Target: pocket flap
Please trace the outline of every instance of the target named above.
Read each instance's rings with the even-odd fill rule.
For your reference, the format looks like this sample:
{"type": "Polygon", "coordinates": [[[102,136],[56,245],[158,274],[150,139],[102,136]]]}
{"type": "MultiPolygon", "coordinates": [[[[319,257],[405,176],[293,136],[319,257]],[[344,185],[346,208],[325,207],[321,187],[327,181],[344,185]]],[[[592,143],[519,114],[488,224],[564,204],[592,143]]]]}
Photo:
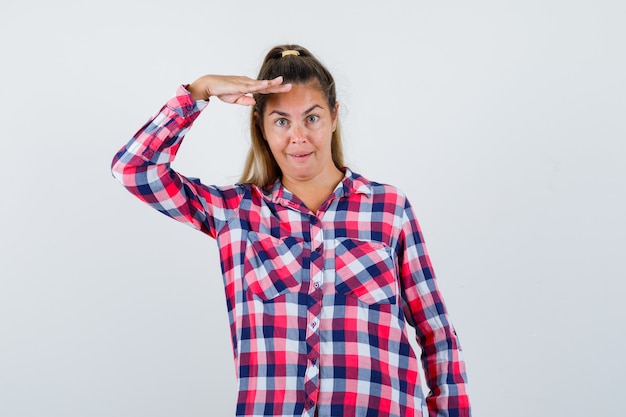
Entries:
{"type": "Polygon", "coordinates": [[[303,243],[297,239],[290,237],[279,239],[269,235],[249,232],[244,264],[244,275],[248,290],[267,301],[287,292],[297,292],[301,286],[303,243]]]}
{"type": "Polygon", "coordinates": [[[385,303],[390,304],[396,304],[397,286],[393,250],[384,244],[377,242],[363,241],[352,239],[335,240],[335,263],[336,277],[335,284],[337,292],[354,296],[363,302],[369,304],[385,303]]]}

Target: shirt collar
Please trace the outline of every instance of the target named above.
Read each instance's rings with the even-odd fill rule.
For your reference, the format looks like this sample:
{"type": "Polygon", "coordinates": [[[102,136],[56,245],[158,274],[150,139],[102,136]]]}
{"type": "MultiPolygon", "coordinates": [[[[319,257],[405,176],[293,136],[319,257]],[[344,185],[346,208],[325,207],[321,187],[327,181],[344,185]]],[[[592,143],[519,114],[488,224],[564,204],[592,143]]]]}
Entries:
{"type": "MultiPolygon", "coordinates": [[[[372,194],[372,189],[370,181],[346,167],[341,170],[344,171],[344,177],[334,190],[334,198],[338,198],[347,197],[354,194],[363,194],[370,198],[372,194]]],[[[260,191],[270,201],[289,207],[294,207],[299,205],[294,200],[293,194],[284,187],[280,179],[277,179],[273,184],[260,191]]]]}
{"type": "Polygon", "coordinates": [[[363,194],[370,198],[372,194],[372,189],[370,181],[346,167],[344,170],[345,174],[342,181],[335,190],[335,194],[338,198],[355,194],[363,194]]]}

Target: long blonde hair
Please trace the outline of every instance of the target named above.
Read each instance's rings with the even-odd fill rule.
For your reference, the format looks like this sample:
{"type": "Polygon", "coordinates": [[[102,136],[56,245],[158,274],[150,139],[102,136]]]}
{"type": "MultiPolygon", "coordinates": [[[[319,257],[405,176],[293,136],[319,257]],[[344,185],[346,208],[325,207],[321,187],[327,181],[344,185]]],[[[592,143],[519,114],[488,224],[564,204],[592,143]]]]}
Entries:
{"type": "MultiPolygon", "coordinates": [[[[336,111],[336,89],[333,77],[323,64],[306,49],[298,45],[291,45],[287,44],[274,47],[267,54],[260,69],[257,79],[272,79],[278,76],[283,76],[284,83],[303,84],[313,83],[318,86],[326,98],[331,112],[336,111]]],[[[254,94],[256,103],[251,110],[250,124],[251,143],[239,183],[250,183],[263,187],[273,183],[283,175],[263,135],[261,127],[263,113],[265,110],[268,94],[254,94]]],[[[337,127],[332,135],[331,144],[332,159],[336,167],[340,169],[344,167],[343,149],[339,125],[337,121],[337,127]]]]}

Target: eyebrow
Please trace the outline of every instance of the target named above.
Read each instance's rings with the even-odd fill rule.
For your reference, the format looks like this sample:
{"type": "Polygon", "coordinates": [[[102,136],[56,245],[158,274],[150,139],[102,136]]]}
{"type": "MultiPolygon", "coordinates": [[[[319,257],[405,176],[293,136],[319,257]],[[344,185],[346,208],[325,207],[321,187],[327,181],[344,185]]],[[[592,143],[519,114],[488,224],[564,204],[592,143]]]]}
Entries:
{"type": "MultiPolygon", "coordinates": [[[[274,113],[284,117],[288,117],[289,115],[288,113],[277,110],[274,110],[268,114],[268,116],[274,114],[274,113]]],[[[303,112],[302,115],[305,115],[309,113],[315,109],[316,108],[322,108],[322,106],[315,104],[308,109],[303,112]]]]}

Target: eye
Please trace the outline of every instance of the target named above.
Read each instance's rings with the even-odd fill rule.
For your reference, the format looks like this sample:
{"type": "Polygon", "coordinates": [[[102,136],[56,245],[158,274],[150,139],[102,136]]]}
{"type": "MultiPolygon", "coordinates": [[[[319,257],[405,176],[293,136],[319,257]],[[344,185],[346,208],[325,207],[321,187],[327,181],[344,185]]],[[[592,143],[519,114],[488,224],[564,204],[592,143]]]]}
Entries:
{"type": "Polygon", "coordinates": [[[308,117],[307,115],[306,121],[309,123],[313,123],[319,120],[319,116],[317,115],[309,115],[308,117]]]}
{"type": "Polygon", "coordinates": [[[277,126],[280,127],[284,127],[288,125],[288,123],[287,119],[283,118],[279,118],[273,123],[277,126]]]}

